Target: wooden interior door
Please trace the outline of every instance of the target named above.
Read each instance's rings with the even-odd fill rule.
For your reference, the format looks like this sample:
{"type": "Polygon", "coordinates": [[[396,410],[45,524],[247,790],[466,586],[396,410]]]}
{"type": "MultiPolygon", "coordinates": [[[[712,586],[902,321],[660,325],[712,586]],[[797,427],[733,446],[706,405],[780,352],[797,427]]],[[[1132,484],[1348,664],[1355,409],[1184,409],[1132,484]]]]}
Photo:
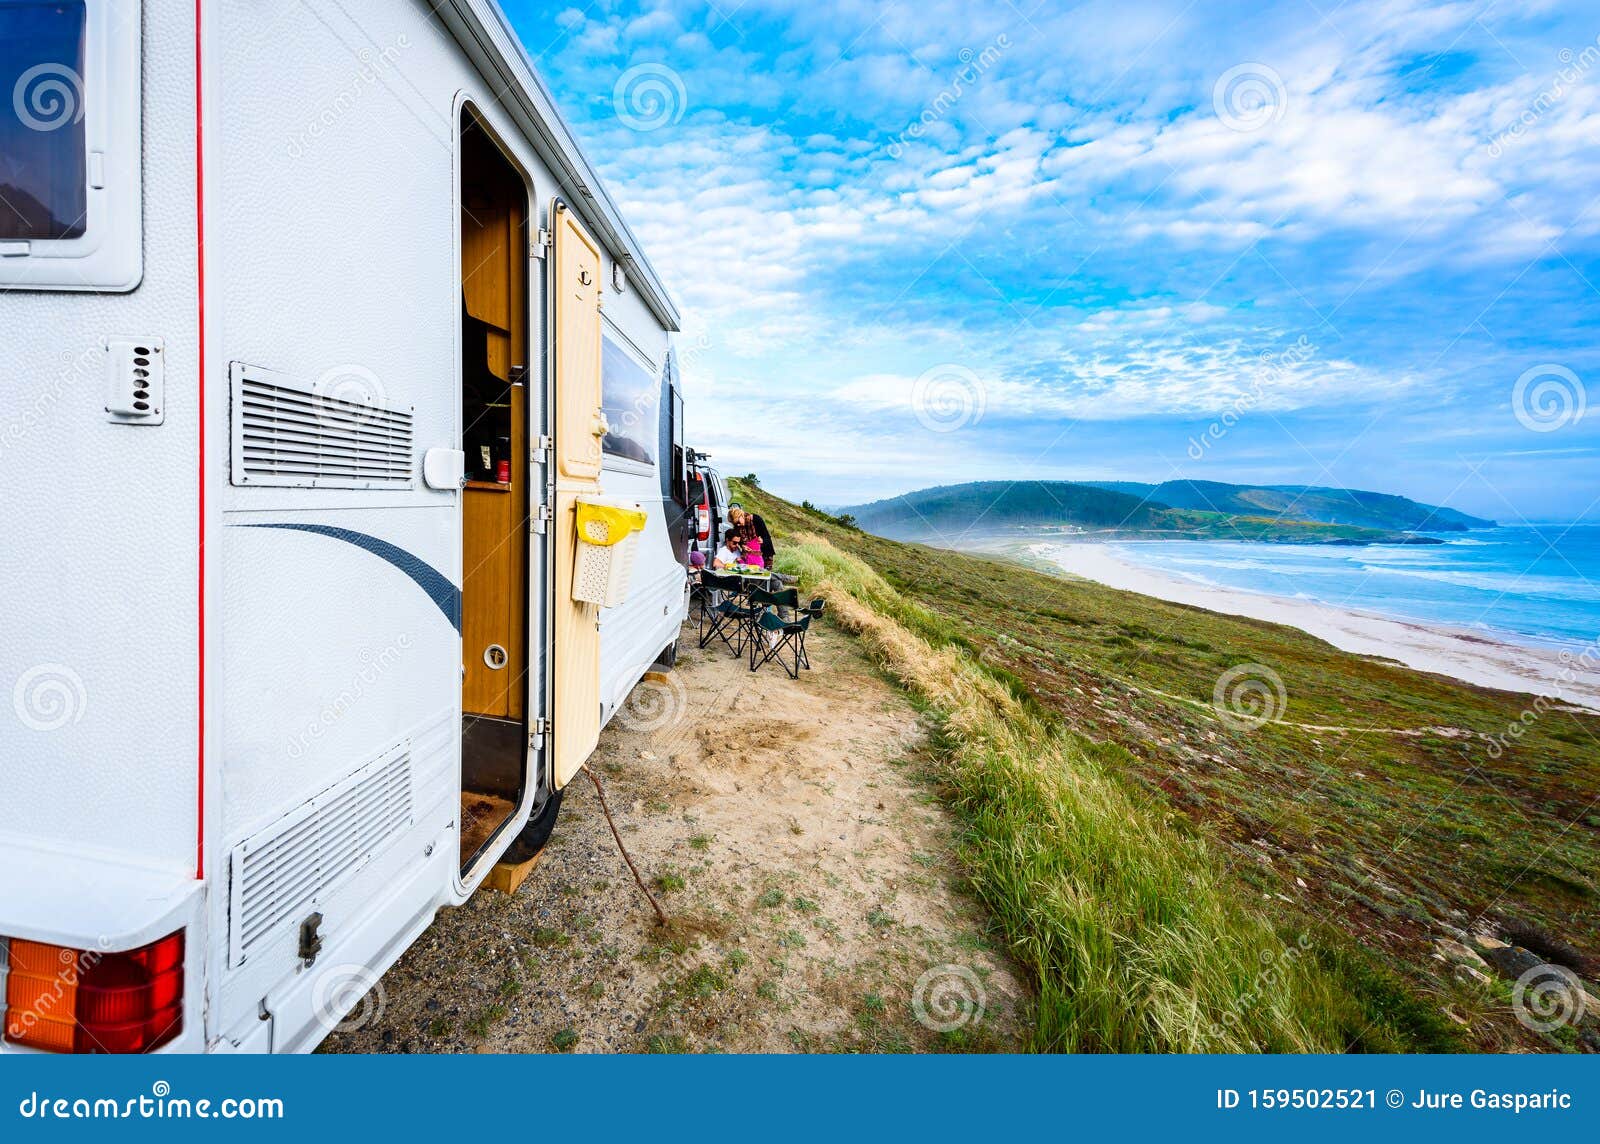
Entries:
{"type": "Polygon", "coordinates": [[[507,385],[505,399],[512,462],[509,483],[469,479],[463,492],[463,580],[461,604],[464,713],[510,720],[523,719],[527,677],[525,640],[528,479],[526,433],[526,388],[521,382],[528,359],[527,288],[526,197],[521,182],[491,141],[477,131],[463,142],[464,178],[461,218],[463,307],[484,332],[486,372],[507,385]]]}
{"type": "Polygon", "coordinates": [[[598,494],[605,426],[601,398],[601,255],[599,247],[564,203],[556,199],[550,212],[553,235],[553,380],[555,473],[553,643],[552,670],[554,701],[551,720],[554,782],[558,790],[577,774],[597,743],[600,726],[598,605],[573,601],[571,594],[577,538],[575,504],[578,496],[598,494]]]}

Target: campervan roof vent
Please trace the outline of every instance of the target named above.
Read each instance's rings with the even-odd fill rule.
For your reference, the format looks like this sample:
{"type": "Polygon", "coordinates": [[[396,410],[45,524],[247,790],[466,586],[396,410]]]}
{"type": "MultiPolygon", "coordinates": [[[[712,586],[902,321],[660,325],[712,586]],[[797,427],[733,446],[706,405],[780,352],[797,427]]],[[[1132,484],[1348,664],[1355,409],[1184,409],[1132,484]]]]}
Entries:
{"type": "Polygon", "coordinates": [[[352,366],[335,368],[311,384],[274,372],[235,361],[230,368],[232,481],[236,485],[378,489],[414,487],[413,409],[392,404],[383,398],[381,381],[369,370],[352,366]]]}
{"type": "Polygon", "coordinates": [[[408,740],[233,848],[230,861],[229,934],[229,965],[240,966],[260,947],[292,933],[309,908],[323,904],[328,895],[402,833],[413,821],[411,758],[408,740]]]}

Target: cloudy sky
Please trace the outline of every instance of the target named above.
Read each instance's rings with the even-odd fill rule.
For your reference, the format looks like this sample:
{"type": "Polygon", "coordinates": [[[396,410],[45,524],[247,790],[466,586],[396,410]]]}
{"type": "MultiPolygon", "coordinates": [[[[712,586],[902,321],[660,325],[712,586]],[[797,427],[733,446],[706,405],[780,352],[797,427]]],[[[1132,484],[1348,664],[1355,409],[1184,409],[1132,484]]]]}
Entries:
{"type": "Polygon", "coordinates": [[[1401,493],[1507,521],[1600,518],[1600,407],[1580,416],[1600,377],[1600,15],[1593,3],[1287,0],[1279,4],[1121,0],[1075,3],[831,0],[544,4],[506,0],[509,15],[687,318],[678,349],[686,371],[691,438],[731,474],[755,470],[779,493],[837,505],[965,479],[1203,479],[1344,485],[1401,493]]]}

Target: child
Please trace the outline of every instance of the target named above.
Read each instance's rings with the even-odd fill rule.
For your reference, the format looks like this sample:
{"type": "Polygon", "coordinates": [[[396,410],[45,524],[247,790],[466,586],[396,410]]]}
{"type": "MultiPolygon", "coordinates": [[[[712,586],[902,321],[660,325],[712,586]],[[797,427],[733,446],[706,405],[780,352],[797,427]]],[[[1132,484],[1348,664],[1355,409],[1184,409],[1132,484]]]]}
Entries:
{"type": "Polygon", "coordinates": [[[742,561],[745,566],[758,569],[765,570],[765,563],[761,545],[758,539],[744,538],[741,545],[742,561]]]}

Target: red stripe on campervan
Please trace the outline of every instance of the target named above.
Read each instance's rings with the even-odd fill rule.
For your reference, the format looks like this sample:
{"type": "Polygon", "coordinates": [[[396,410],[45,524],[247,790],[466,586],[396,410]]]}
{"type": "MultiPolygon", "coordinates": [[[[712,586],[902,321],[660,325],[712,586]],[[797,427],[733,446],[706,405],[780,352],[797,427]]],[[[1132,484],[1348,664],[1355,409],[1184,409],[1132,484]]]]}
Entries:
{"type": "Polygon", "coordinates": [[[204,878],[205,802],[205,561],[206,456],[205,314],[203,163],[203,76],[201,58],[201,20],[202,0],[196,0],[195,9],[196,230],[197,280],[198,405],[199,425],[198,465],[199,545],[197,551],[198,575],[197,740],[197,818],[196,879],[204,878]]]}

